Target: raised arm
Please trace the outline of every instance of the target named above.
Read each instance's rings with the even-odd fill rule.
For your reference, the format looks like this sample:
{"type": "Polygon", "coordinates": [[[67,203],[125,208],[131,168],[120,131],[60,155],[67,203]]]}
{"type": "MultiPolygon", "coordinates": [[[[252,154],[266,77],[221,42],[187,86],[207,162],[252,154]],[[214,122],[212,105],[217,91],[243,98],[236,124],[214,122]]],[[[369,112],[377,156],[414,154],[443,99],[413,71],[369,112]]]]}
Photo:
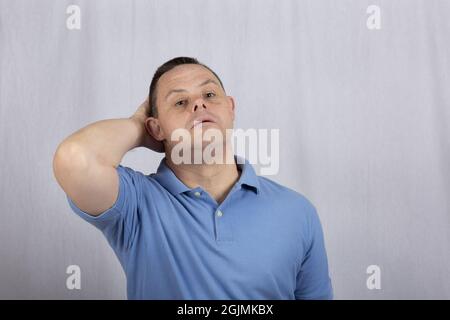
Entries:
{"type": "Polygon", "coordinates": [[[53,161],[53,169],[56,179],[62,188],[78,207],[91,215],[96,216],[108,209],[114,204],[117,198],[119,189],[119,180],[116,168],[120,163],[124,155],[130,150],[137,147],[146,147],[159,152],[163,149],[162,144],[151,137],[146,130],[144,124],[148,107],[148,100],[146,100],[131,117],[127,118],[103,120],[90,124],[72,134],[61,142],[55,153],[53,161]]]}

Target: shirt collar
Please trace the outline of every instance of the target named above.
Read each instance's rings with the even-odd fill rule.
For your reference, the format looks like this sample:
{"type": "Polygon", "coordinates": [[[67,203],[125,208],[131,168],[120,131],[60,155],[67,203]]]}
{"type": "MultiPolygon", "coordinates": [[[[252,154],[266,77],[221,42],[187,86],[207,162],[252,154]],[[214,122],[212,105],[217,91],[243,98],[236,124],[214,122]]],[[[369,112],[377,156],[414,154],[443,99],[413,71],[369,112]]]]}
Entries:
{"type": "MultiPolygon", "coordinates": [[[[158,168],[156,173],[152,175],[159,183],[173,194],[178,194],[192,190],[187,186],[180,180],[178,178],[171,169],[165,162],[166,158],[164,157],[161,161],[158,168]]],[[[237,181],[235,185],[240,187],[241,186],[248,187],[256,193],[258,193],[259,187],[260,187],[258,177],[255,172],[254,169],[247,159],[240,156],[234,155],[235,160],[238,168],[241,172],[239,180],[237,181]]]]}

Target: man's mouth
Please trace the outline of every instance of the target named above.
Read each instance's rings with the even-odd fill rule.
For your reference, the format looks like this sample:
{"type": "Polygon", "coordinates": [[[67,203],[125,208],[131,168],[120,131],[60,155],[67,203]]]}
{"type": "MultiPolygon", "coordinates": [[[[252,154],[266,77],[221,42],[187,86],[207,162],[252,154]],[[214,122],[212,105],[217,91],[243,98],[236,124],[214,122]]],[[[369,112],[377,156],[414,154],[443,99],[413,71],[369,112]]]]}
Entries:
{"type": "Polygon", "coordinates": [[[203,121],[196,122],[194,123],[193,128],[195,127],[199,127],[209,124],[214,124],[215,122],[207,120],[203,121]]]}
{"type": "Polygon", "coordinates": [[[207,125],[215,124],[216,123],[212,118],[212,117],[207,116],[203,116],[194,120],[193,125],[192,123],[191,129],[195,127],[201,127],[207,125]]]}

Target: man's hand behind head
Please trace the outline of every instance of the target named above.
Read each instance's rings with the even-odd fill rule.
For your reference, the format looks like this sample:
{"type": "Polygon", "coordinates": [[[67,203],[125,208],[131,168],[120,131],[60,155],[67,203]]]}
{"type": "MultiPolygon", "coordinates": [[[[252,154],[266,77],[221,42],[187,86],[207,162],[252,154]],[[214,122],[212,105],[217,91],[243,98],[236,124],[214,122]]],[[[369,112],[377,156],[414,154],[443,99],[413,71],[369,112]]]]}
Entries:
{"type": "Polygon", "coordinates": [[[164,152],[164,146],[162,142],[157,140],[152,137],[150,133],[146,130],[145,122],[148,117],[148,109],[150,108],[149,101],[148,97],[138,108],[134,114],[129,118],[135,121],[141,126],[142,130],[142,138],[141,147],[145,147],[157,152],[164,152]]]}

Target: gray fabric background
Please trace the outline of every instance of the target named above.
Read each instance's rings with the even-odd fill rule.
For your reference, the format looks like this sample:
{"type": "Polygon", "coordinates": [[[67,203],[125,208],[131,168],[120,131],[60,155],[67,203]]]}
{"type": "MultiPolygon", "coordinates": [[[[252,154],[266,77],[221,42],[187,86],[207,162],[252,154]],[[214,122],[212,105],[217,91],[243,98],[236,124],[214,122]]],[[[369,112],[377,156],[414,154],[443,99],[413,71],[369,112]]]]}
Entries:
{"type": "MultiPolygon", "coordinates": [[[[69,134],[88,123],[107,118],[128,117],[144,99],[153,73],[157,67],[167,60],[180,55],[194,56],[214,69],[221,77],[228,93],[236,99],[237,128],[280,128],[280,170],[278,175],[269,177],[304,194],[316,205],[324,228],[331,275],[337,299],[384,299],[450,298],[450,169],[450,90],[450,35],[450,1],[293,1],[248,1],[244,0],[210,1],[26,1],[0,0],[0,298],[75,299],[126,298],[125,277],[115,256],[100,232],[76,216],[70,209],[52,174],[52,157],[58,143],[69,134]],[[82,290],[67,290],[65,268],[72,264],[79,265],[82,272],[82,290]],[[368,290],[366,268],[373,263],[381,267],[381,290],[368,290]],[[81,30],[68,30],[66,9],[72,3],[81,7],[81,30]],[[381,7],[381,30],[368,30],[366,8],[372,4],[381,7]]],[[[146,173],[154,172],[162,156],[148,150],[136,149],[126,155],[123,164],[146,173]]]]}

